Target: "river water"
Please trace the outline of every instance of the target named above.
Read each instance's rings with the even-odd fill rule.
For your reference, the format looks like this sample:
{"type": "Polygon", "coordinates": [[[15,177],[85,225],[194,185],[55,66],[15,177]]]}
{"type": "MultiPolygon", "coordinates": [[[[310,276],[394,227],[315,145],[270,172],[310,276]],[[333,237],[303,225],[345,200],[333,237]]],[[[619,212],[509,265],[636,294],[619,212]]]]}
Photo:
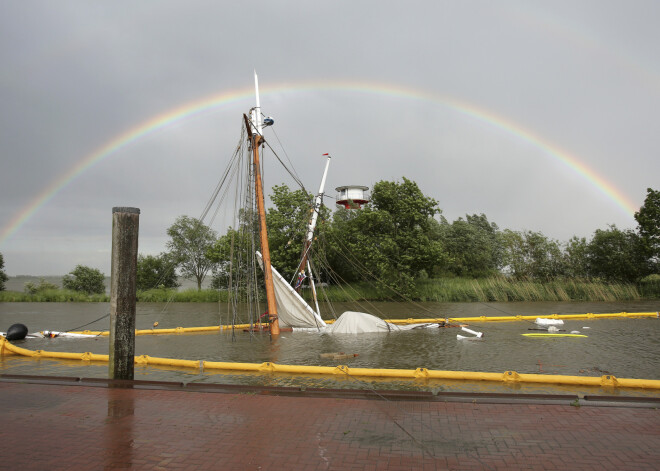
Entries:
{"type": "MultiPolygon", "coordinates": [[[[352,367],[451,370],[497,372],[512,370],[522,373],[598,376],[609,373],[621,378],[660,379],[660,318],[567,320],[562,329],[584,333],[588,338],[532,338],[521,336],[537,326],[530,321],[471,323],[470,328],[484,332],[483,341],[461,341],[455,336],[460,330],[453,328],[416,330],[384,334],[342,335],[333,336],[310,333],[284,333],[275,341],[267,334],[227,333],[186,334],[136,337],[136,355],[200,360],[261,363],[267,361],[283,364],[333,366],[339,363],[352,367]],[[322,359],[320,353],[342,352],[358,355],[350,360],[335,361],[322,359]]],[[[440,391],[613,394],[660,396],[660,391],[602,389],[523,384],[427,380],[366,380],[350,377],[317,377],[274,374],[237,374],[136,365],[135,379],[163,381],[343,388],[365,388],[440,391]]],[[[334,306],[339,313],[349,309],[370,312],[384,318],[430,318],[492,316],[630,312],[656,312],[660,310],[659,300],[609,303],[558,303],[554,302],[516,303],[375,303],[359,306],[348,304],[334,306]]],[[[24,323],[32,333],[43,330],[81,330],[81,326],[92,331],[109,329],[109,303],[0,303],[0,330],[4,331],[13,323],[24,323]]],[[[149,329],[157,321],[159,328],[206,326],[230,323],[226,305],[211,303],[137,303],[137,329],[149,329]]],[[[0,358],[0,373],[12,374],[106,378],[109,371],[106,364],[78,361],[66,361],[7,356],[0,358]]],[[[14,344],[33,350],[108,353],[108,337],[88,339],[25,339],[14,344]]]]}

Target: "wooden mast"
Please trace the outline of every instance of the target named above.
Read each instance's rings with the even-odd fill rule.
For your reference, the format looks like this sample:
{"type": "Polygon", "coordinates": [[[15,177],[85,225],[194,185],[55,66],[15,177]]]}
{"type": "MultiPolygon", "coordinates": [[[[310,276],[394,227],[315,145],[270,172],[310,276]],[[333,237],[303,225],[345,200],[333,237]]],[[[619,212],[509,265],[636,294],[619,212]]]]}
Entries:
{"type": "Polygon", "coordinates": [[[253,161],[255,180],[255,194],[259,216],[260,230],[260,237],[266,292],[270,331],[271,335],[279,335],[280,331],[277,310],[277,306],[274,291],[272,270],[269,250],[265,211],[263,188],[260,168],[259,149],[263,140],[261,134],[252,131],[252,126],[248,118],[244,113],[244,118],[249,140],[253,151],[253,161]]]}

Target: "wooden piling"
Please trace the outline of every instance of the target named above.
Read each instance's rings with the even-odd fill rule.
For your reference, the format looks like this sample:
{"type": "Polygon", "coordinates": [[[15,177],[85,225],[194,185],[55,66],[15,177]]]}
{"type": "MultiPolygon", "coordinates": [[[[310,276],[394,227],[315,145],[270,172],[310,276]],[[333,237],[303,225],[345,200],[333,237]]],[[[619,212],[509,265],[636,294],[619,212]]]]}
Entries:
{"type": "Polygon", "coordinates": [[[111,278],[110,319],[109,342],[109,378],[134,380],[136,294],[139,218],[140,210],[136,208],[124,207],[114,207],[113,211],[111,278]]]}

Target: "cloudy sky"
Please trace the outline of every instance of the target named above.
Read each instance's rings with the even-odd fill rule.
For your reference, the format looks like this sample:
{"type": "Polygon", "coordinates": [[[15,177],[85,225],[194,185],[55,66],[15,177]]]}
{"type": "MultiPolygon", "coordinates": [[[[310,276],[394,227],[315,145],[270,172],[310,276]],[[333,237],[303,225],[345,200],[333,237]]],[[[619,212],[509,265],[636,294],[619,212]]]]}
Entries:
{"type": "MultiPolygon", "coordinates": [[[[118,206],[140,207],[140,252],[155,254],[165,250],[165,230],[180,215],[199,216],[224,169],[240,135],[241,115],[252,107],[253,70],[259,73],[262,112],[275,118],[277,137],[307,189],[317,189],[323,165],[322,153],[333,155],[328,181],[329,194],[337,186],[408,178],[417,182],[424,193],[436,199],[450,222],[466,214],[484,213],[502,229],[533,230],[564,242],[574,235],[589,238],[596,229],[637,227],[632,214],[643,202],[648,187],[660,189],[658,113],[660,109],[659,1],[646,1],[364,1],[124,1],[0,1],[0,246],[7,274],[60,275],[83,263],[110,273],[111,208],[118,206]]],[[[266,163],[266,184],[294,183],[272,160],[266,163]]]]}

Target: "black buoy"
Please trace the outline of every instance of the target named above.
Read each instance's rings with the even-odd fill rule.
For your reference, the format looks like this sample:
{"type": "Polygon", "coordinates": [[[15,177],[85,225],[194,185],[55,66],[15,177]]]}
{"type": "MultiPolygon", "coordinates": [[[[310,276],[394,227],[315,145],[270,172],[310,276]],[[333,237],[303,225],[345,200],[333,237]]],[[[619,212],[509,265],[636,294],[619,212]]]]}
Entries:
{"type": "Polygon", "coordinates": [[[6,335],[6,339],[11,341],[16,340],[22,340],[27,336],[28,332],[28,328],[23,324],[18,323],[11,325],[7,331],[6,335]]]}

